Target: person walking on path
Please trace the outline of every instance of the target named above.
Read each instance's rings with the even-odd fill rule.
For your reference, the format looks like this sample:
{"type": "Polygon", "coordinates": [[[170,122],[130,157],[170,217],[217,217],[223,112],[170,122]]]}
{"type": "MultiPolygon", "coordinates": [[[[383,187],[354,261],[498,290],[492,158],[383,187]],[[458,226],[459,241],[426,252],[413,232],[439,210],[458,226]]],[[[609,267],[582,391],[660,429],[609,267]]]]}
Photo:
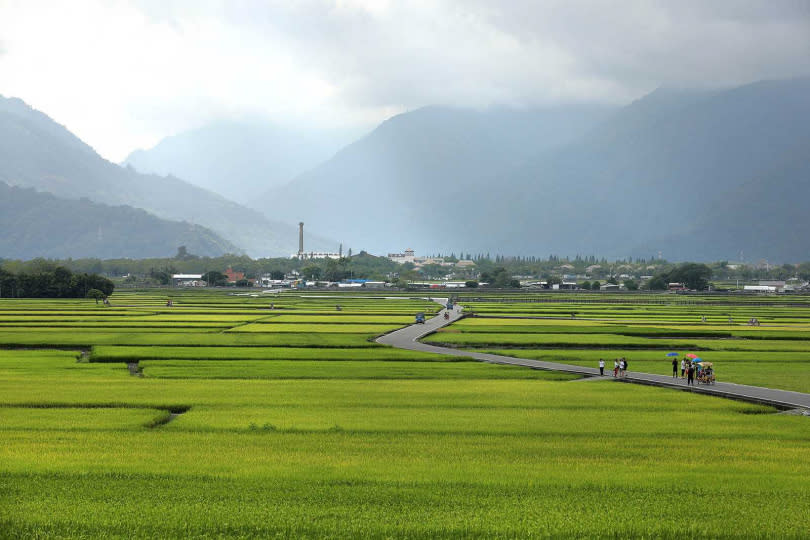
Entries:
{"type": "Polygon", "coordinates": [[[673,378],[677,378],[678,374],[678,362],[676,358],[673,358],[672,363],[672,376],[673,378]]]}
{"type": "Polygon", "coordinates": [[[619,368],[619,364],[618,359],[614,359],[614,366],[613,375],[616,379],[619,368]]]}
{"type": "Polygon", "coordinates": [[[680,367],[681,369],[681,379],[685,378],[684,377],[686,364],[686,360],[682,358],[680,367]]]}
{"type": "Polygon", "coordinates": [[[600,358],[599,360],[599,364],[600,376],[604,376],[604,371],[605,363],[604,359],[600,358]]]}
{"type": "Polygon", "coordinates": [[[627,360],[623,356],[622,361],[622,369],[623,377],[626,377],[627,369],[629,364],[627,360]]]}
{"type": "Polygon", "coordinates": [[[687,368],[687,384],[690,385],[694,385],[694,368],[692,364],[690,363],[687,368]]]}

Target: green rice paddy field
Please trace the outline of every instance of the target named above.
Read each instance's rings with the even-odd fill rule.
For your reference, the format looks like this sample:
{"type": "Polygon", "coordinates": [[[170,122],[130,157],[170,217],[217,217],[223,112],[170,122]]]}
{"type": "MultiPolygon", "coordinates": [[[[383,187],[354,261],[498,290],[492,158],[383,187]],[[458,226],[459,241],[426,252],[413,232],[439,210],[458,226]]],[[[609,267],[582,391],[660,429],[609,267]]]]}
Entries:
{"type": "MultiPolygon", "coordinates": [[[[240,296],[198,291],[172,292],[175,307],[167,308],[165,292],[116,293],[107,309],[88,301],[0,300],[0,538],[193,537],[393,538],[522,537],[806,537],[810,514],[810,418],[778,414],[770,408],[682,392],[602,381],[584,382],[570,375],[474,362],[463,356],[447,357],[386,348],[373,342],[375,336],[410,323],[416,311],[436,312],[438,306],[425,300],[352,294],[240,296]]],[[[461,298],[466,308],[495,318],[467,318],[426,339],[456,346],[591,365],[600,357],[628,356],[633,368],[668,373],[667,346],[677,345],[715,361],[721,379],[808,390],[810,306],[682,305],[651,295],[649,304],[597,302],[599,295],[587,295],[582,302],[528,303],[521,297],[461,298]],[[728,325],[729,309],[740,322],[756,315],[763,326],[728,325]]]]}
{"type": "Polygon", "coordinates": [[[699,296],[685,299],[674,295],[601,295],[605,302],[599,303],[587,294],[580,295],[551,295],[552,301],[539,302],[525,296],[471,298],[461,299],[466,310],[475,315],[457,322],[428,337],[423,341],[466,350],[486,351],[510,356],[596,367],[602,357],[612,369],[613,358],[626,357],[632,371],[671,375],[671,360],[666,353],[677,352],[680,359],[690,352],[714,364],[718,380],[805,392],[810,392],[810,302],[803,296],[775,297],[699,296]],[[760,326],[749,326],[748,321],[753,318],[759,319],[760,326]]]}

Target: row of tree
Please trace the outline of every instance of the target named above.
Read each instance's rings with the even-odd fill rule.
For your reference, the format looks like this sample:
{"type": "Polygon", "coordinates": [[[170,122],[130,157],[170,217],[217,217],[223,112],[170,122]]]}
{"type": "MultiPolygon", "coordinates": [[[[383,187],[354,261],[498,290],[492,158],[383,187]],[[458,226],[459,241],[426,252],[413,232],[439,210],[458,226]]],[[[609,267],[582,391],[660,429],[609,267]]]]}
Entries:
{"type": "Polygon", "coordinates": [[[54,266],[48,269],[36,272],[24,273],[12,273],[0,267],[0,298],[81,298],[88,297],[100,299],[110,295],[114,289],[114,285],[112,281],[96,274],[76,273],[62,266],[54,266]]]}
{"type": "MultiPolygon", "coordinates": [[[[58,265],[80,273],[96,273],[112,276],[131,276],[130,281],[138,285],[168,284],[173,273],[204,273],[210,271],[220,272],[229,266],[244,273],[248,279],[269,275],[280,279],[295,269],[306,279],[337,281],[349,277],[408,282],[406,281],[442,278],[451,274],[454,280],[478,280],[502,284],[516,276],[539,278],[551,283],[567,274],[587,275],[589,280],[607,281],[621,279],[627,284],[628,278],[619,277],[629,275],[636,281],[643,276],[656,276],[661,278],[652,280],[652,288],[661,288],[665,280],[684,282],[677,274],[669,275],[675,269],[681,267],[661,259],[649,260],[623,260],[610,262],[590,256],[569,259],[552,256],[545,260],[535,258],[474,256],[475,266],[463,269],[433,264],[417,269],[410,263],[400,265],[384,257],[377,257],[364,252],[339,259],[300,260],[296,258],[252,259],[246,256],[230,255],[213,258],[195,256],[181,249],[174,258],[133,260],[129,259],[114,259],[110,260],[86,259],[55,261],[36,259],[28,261],[2,261],[2,267],[13,273],[37,273],[58,265]],[[501,273],[501,268],[509,277],[494,280],[493,275],[501,273]]],[[[699,266],[708,269],[709,276],[716,280],[784,279],[794,277],[810,281],[810,261],[796,265],[767,266],[732,265],[723,261],[699,266]]]]}

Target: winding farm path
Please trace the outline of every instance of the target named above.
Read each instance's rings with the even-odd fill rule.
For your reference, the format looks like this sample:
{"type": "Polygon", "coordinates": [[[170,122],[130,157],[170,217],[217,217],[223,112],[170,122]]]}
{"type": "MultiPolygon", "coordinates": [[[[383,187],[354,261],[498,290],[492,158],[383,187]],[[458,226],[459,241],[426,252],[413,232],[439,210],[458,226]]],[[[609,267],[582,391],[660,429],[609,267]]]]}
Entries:
{"type": "MultiPolygon", "coordinates": [[[[521,366],[539,369],[565,372],[590,377],[600,377],[598,368],[592,368],[559,363],[511,357],[435,346],[419,342],[418,339],[461,318],[462,312],[460,305],[451,310],[443,309],[436,316],[428,320],[423,324],[415,324],[379,337],[376,342],[403,349],[449,355],[470,357],[483,362],[521,366]],[[449,319],[444,319],[444,313],[449,313],[449,319]]],[[[624,379],[613,379],[612,375],[606,375],[602,379],[657,386],[712,395],[750,402],[765,404],[787,409],[805,409],[810,411],[810,394],[783,390],[720,382],[710,386],[696,385],[689,387],[683,379],[674,379],[669,376],[628,371],[624,379]]],[[[444,306],[447,302],[447,298],[431,298],[444,306]]]]}

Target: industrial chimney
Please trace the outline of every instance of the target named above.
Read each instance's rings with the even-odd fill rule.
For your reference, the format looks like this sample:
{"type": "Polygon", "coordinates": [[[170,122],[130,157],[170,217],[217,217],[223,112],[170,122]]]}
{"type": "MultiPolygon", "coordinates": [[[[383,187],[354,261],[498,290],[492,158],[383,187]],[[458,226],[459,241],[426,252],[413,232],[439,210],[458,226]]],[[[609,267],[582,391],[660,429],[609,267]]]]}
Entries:
{"type": "Polygon", "coordinates": [[[304,222],[299,222],[299,253],[298,251],[299,258],[303,257],[304,251],[304,234],[303,232],[304,222]]]}

